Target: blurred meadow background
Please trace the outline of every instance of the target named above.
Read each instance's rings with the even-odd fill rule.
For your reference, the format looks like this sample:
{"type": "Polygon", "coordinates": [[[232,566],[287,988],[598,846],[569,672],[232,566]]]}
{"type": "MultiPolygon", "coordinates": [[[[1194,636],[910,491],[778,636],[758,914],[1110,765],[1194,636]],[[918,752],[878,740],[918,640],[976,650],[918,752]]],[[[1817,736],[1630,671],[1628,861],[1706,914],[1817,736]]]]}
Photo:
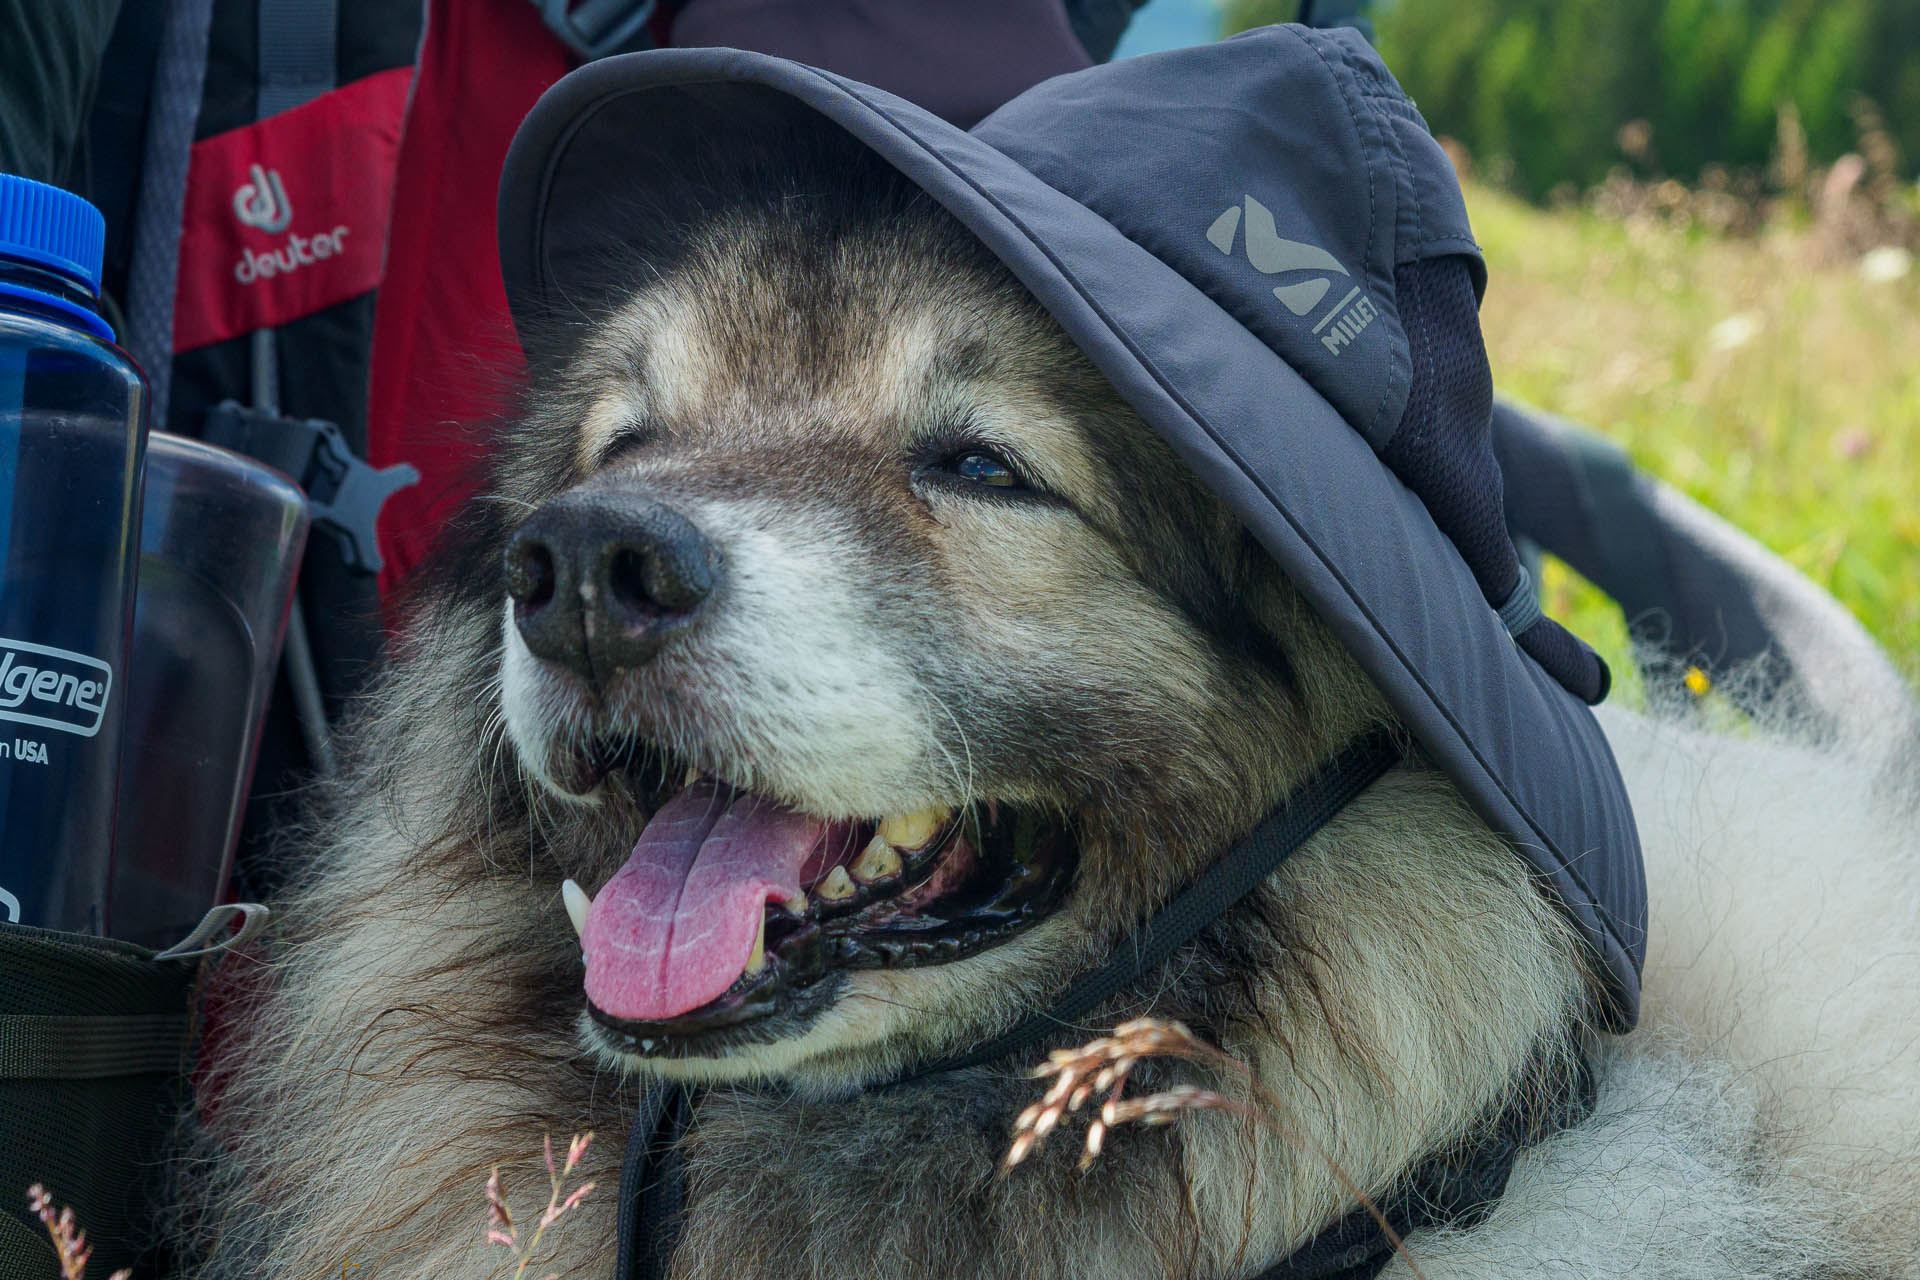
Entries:
{"type": "MultiPolygon", "coordinates": [[[[1377,0],[1365,8],[1383,56],[1456,160],[1491,277],[1481,315],[1498,387],[1505,393],[1602,430],[1643,466],[1746,529],[1845,602],[1909,673],[1920,677],[1920,197],[1920,0],[1377,0]]],[[[1150,0],[1120,53],[1200,42],[1298,14],[1296,0],[1150,0]]],[[[1618,610],[1563,566],[1546,566],[1547,606],[1626,669],[1626,628],[1618,610]]]]}

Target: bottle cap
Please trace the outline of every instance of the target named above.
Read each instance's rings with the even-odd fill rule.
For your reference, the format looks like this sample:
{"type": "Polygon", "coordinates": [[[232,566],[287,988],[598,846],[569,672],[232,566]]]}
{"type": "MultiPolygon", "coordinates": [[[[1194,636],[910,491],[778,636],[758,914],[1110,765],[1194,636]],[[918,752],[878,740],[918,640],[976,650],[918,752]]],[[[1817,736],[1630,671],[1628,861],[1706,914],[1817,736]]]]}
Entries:
{"type": "Polygon", "coordinates": [[[102,214],[87,200],[56,187],[14,175],[0,173],[0,256],[58,273],[84,288],[89,295],[98,297],[104,248],[105,224],[102,214]]]}

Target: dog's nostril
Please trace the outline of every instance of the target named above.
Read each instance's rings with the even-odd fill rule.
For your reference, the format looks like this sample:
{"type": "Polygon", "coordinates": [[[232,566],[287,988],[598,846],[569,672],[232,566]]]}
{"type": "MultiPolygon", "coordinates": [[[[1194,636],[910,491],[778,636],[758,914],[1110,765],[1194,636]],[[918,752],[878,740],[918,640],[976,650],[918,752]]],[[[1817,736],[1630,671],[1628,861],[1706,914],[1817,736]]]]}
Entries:
{"type": "Polygon", "coordinates": [[[649,557],[631,548],[621,548],[614,553],[608,567],[608,589],[615,602],[627,609],[638,611],[651,611],[666,605],[666,601],[656,601],[649,590],[649,557]]]}
{"type": "Polygon", "coordinates": [[[551,601],[555,593],[556,571],[552,551],[544,542],[529,538],[517,542],[508,554],[506,567],[508,592],[516,603],[524,608],[537,610],[551,601]]]}
{"type": "Polygon", "coordinates": [[[715,581],[712,550],[704,541],[690,539],[642,549],[629,546],[618,547],[608,559],[607,588],[613,602],[627,611],[642,613],[680,613],[692,610],[711,593],[715,581]]]}

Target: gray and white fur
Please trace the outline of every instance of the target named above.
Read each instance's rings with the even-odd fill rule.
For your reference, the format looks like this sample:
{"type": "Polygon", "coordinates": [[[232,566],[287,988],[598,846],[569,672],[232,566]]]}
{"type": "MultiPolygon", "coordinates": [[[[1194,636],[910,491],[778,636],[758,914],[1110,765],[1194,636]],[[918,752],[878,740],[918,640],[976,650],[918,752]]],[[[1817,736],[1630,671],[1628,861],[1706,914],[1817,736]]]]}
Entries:
{"type": "MultiPolygon", "coordinates": [[[[1325,828],[1259,892],[1084,1027],[1086,1037],[1141,1011],[1184,1020],[1256,1071],[1298,1142],[1220,1114],[1111,1134],[1105,1156],[1078,1175],[1071,1137],[1000,1178],[1012,1118],[1038,1090],[1010,1063],[889,1090],[861,1088],[1010,1025],[1087,967],[1343,744],[1393,716],[1377,692],[1258,548],[998,265],[925,198],[851,154],[825,191],[771,165],[756,194],[698,214],[670,258],[627,273],[619,295],[557,321],[520,413],[500,434],[488,489],[461,517],[401,628],[390,669],[347,733],[345,770],[316,792],[264,963],[229,966],[237,1029],[213,1062],[219,1098],[183,1157],[183,1238],[207,1280],[312,1280],[351,1263],[380,1280],[500,1275],[502,1253],[482,1241],[488,1168],[529,1207],[545,1184],[540,1137],[596,1130],[584,1173],[600,1188],[550,1232],[530,1274],[608,1275],[620,1150],[639,1090],[661,1073],[710,1084],[685,1145],[691,1201],[676,1277],[1228,1277],[1254,1274],[1371,1192],[1514,1099],[1541,1096],[1578,1053],[1598,1055],[1599,1110],[1522,1158],[1505,1200],[1478,1229],[1412,1237],[1395,1274],[1441,1276],[1920,1276],[1920,900],[1912,808],[1845,754],[1607,714],[1648,849],[1654,927],[1643,1029],[1615,1043],[1589,1029],[1598,986],[1576,936],[1515,857],[1416,754],[1325,828]],[[579,775],[581,748],[611,720],[707,772],[824,816],[879,815],[986,800],[1041,809],[1071,824],[1081,847],[1076,885],[1057,913],[1011,941],[952,964],[851,973],[826,1009],[696,1057],[641,1061],[583,1034],[579,946],[557,891],[565,876],[595,889],[621,865],[646,819],[644,786],[579,775]],[[507,608],[501,548],[532,511],[579,487],[671,504],[723,550],[728,585],[702,626],[593,694],[526,649],[507,608]],[[975,443],[1016,459],[1031,487],[1019,498],[971,491],[938,471],[941,458],[975,443]]],[[[1156,1064],[1139,1083],[1223,1082],[1156,1064]]]]}

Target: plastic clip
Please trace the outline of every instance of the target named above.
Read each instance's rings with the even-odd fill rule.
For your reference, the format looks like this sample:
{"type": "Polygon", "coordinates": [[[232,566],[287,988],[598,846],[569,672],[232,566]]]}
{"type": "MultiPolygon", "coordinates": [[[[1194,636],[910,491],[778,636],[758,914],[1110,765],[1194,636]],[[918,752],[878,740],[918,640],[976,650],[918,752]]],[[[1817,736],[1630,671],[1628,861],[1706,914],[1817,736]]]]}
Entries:
{"type": "Polygon", "coordinates": [[[586,61],[592,61],[615,54],[653,47],[645,35],[645,29],[655,10],[655,0],[575,0],[533,0],[545,25],[576,54],[586,61]]]}
{"type": "Polygon", "coordinates": [[[259,934],[265,927],[270,915],[269,909],[263,905],[254,903],[219,904],[208,911],[187,937],[165,950],[155,954],[154,959],[181,959],[194,958],[237,948],[259,934]],[[241,928],[229,936],[220,936],[232,923],[237,914],[241,919],[241,928]]]}
{"type": "Polygon", "coordinates": [[[325,420],[289,418],[226,401],[209,411],[204,432],[206,441],[237,451],[284,472],[307,493],[315,525],[332,537],[346,566],[359,574],[376,574],[384,564],[378,550],[376,524],[380,509],[391,494],[418,481],[419,471],[406,462],[377,469],[355,455],[338,426],[325,420]]]}

